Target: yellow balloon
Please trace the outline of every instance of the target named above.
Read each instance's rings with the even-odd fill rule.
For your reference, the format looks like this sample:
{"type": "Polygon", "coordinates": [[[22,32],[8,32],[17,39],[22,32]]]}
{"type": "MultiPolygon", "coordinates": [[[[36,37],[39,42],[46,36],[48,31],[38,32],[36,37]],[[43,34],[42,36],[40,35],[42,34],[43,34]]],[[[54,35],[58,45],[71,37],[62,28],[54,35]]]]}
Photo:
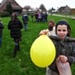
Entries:
{"type": "Polygon", "coordinates": [[[30,50],[30,56],[32,61],[35,65],[39,67],[44,68],[50,65],[54,60],[56,53],[55,47],[53,43],[47,35],[42,35],[36,39],[33,43],[30,50]]]}

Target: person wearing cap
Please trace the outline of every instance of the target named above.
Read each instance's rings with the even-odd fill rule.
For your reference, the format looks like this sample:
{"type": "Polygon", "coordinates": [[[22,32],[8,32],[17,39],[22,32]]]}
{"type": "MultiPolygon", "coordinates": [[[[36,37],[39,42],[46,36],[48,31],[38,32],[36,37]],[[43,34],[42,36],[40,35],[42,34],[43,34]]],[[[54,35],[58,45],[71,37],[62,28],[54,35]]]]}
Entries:
{"type": "MultiPolygon", "coordinates": [[[[74,62],[75,64],[75,38],[70,37],[71,32],[71,28],[69,24],[66,20],[61,20],[57,22],[55,26],[55,30],[56,36],[49,35],[48,37],[51,39],[55,46],[56,50],[56,55],[55,59],[52,63],[51,66],[50,64],[46,70],[46,75],[61,75],[65,75],[61,73],[63,73],[63,70],[61,70],[61,67],[63,69],[63,66],[65,64],[69,64],[71,66],[74,62]],[[56,67],[60,65],[61,64],[58,64],[59,60],[60,62],[62,65],[62,66],[58,67],[60,68],[56,67]]],[[[43,32],[42,30],[39,34],[41,35],[45,34],[43,35],[46,35],[46,31],[43,32]]],[[[67,72],[66,67],[67,66],[64,66],[66,71],[64,72],[67,72]]],[[[71,75],[70,73],[69,75],[71,75]]]]}

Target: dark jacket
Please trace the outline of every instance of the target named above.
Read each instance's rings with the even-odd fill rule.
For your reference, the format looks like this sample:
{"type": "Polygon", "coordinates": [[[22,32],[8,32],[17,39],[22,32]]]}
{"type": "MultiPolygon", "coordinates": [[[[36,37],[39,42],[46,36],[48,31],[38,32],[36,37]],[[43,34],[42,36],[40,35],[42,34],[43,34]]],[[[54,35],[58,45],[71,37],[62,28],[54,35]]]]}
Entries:
{"type": "Polygon", "coordinates": [[[2,37],[2,33],[3,33],[2,29],[4,28],[3,23],[0,22],[0,37],[2,37]]]}
{"type": "Polygon", "coordinates": [[[24,24],[27,24],[29,20],[29,19],[28,15],[23,15],[22,20],[24,24]]]}
{"type": "Polygon", "coordinates": [[[55,46],[56,50],[56,56],[54,61],[49,67],[50,69],[56,72],[58,72],[56,65],[56,61],[55,63],[57,57],[60,55],[64,55],[68,57],[68,61],[70,64],[70,65],[75,62],[75,39],[74,38],[66,37],[64,41],[60,41],[62,40],[56,36],[49,36],[49,37],[53,42],[55,46]]]}
{"type": "Polygon", "coordinates": [[[8,26],[9,31],[10,29],[10,36],[15,39],[19,39],[22,35],[21,30],[23,27],[23,26],[20,20],[18,19],[14,20],[16,21],[11,21],[13,20],[9,21],[8,26]]]}

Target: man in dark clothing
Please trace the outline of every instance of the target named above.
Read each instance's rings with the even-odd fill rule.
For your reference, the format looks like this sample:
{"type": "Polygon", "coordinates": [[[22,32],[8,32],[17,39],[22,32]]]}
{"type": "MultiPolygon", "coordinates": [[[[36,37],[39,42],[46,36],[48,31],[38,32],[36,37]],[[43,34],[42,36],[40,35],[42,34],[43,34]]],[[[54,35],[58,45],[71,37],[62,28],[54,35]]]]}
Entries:
{"type": "Polygon", "coordinates": [[[27,14],[23,15],[22,19],[24,26],[24,27],[25,32],[28,28],[28,24],[29,18],[27,14]]]}
{"type": "Polygon", "coordinates": [[[2,21],[0,19],[0,48],[2,44],[2,39],[3,29],[4,27],[2,21]]]}
{"type": "Polygon", "coordinates": [[[15,57],[18,49],[19,50],[20,50],[19,41],[21,41],[21,39],[22,35],[21,30],[23,27],[23,26],[20,20],[18,19],[16,14],[14,12],[11,16],[11,19],[8,24],[8,29],[10,30],[10,34],[11,38],[13,38],[15,43],[14,52],[13,58],[14,57],[15,57]]]}

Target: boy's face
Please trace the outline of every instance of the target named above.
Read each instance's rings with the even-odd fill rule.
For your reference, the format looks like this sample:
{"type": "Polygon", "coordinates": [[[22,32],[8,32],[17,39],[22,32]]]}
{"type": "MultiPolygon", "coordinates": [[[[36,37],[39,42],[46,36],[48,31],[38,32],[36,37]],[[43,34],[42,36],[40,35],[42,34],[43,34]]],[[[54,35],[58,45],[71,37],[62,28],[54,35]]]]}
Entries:
{"type": "Polygon", "coordinates": [[[51,21],[49,24],[50,27],[54,27],[54,25],[51,21]]]}
{"type": "Polygon", "coordinates": [[[68,32],[67,26],[65,25],[58,25],[57,28],[57,35],[62,39],[63,39],[67,36],[68,32]]]}

